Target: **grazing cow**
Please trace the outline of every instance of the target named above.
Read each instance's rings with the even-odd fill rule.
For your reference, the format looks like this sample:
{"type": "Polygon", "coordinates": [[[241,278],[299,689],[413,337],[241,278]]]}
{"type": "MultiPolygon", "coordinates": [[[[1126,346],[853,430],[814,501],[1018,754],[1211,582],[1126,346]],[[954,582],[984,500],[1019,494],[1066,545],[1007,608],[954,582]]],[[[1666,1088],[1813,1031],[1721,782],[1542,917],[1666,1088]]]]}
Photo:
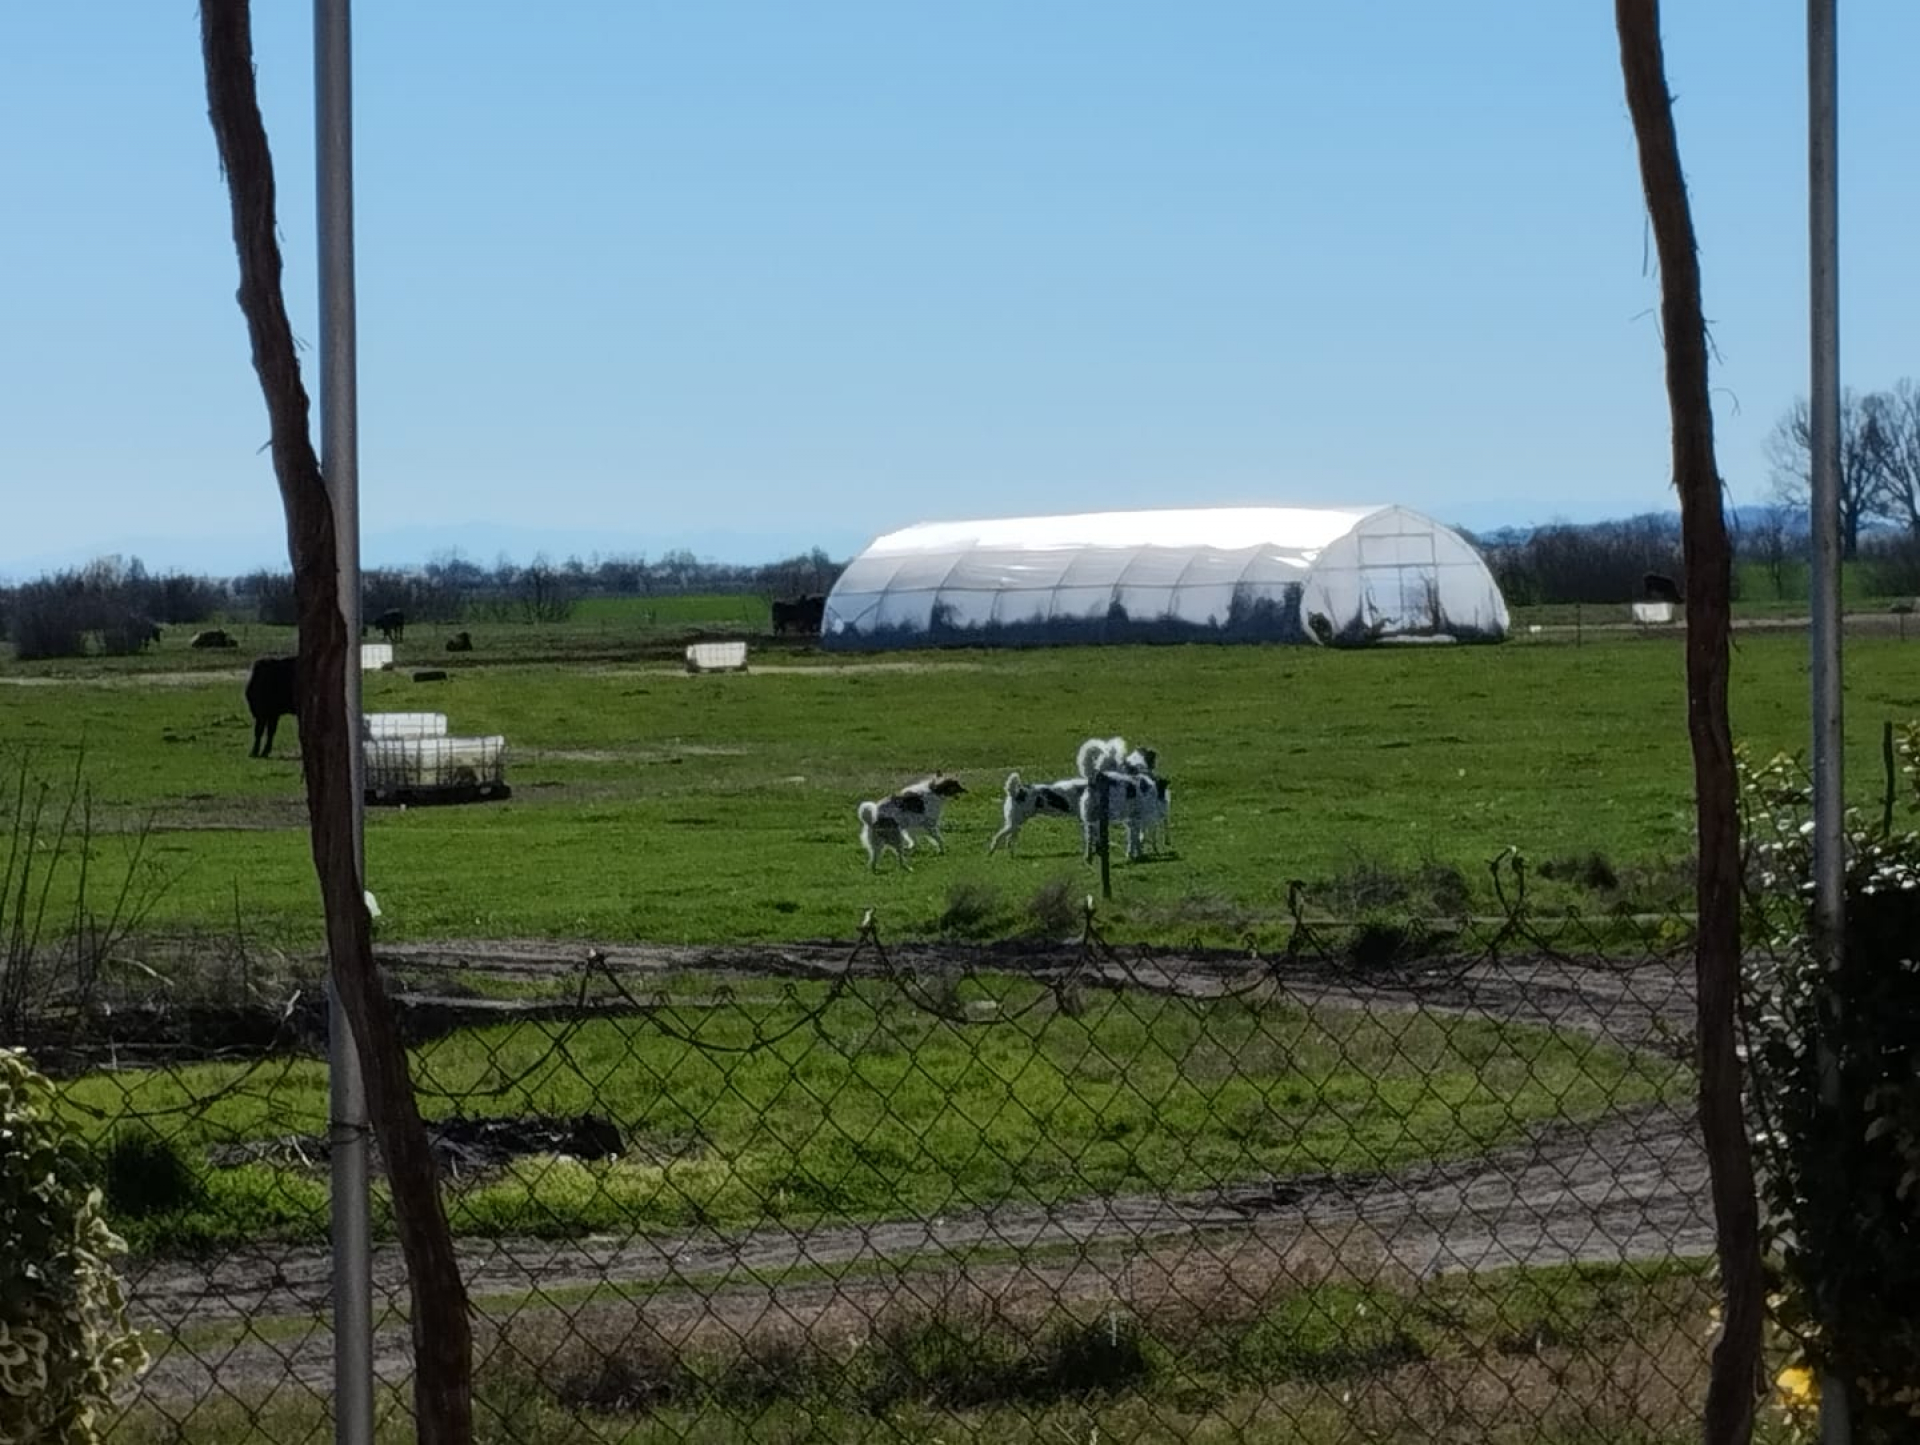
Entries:
{"type": "Polygon", "coordinates": [[[188,645],[193,649],[226,649],[238,647],[237,640],[224,630],[211,629],[196,632],[188,645]]]}
{"type": "Polygon", "coordinates": [[[1683,598],[1679,587],[1674,578],[1660,573],[1650,571],[1645,574],[1642,583],[1646,601],[1663,602],[1679,605],[1683,604],[1683,598]]]}
{"type": "Polygon", "coordinates": [[[469,632],[462,630],[445,641],[445,650],[449,652],[470,652],[474,649],[469,632]]]}
{"type": "Polygon", "coordinates": [[[127,635],[138,649],[143,650],[152,645],[157,645],[162,639],[162,628],[148,617],[135,616],[128,619],[127,626],[127,635]]]}
{"type": "Polygon", "coordinates": [[[790,600],[774,600],[771,605],[773,631],[777,634],[792,632],[803,635],[817,635],[821,629],[826,598],[824,594],[809,594],[790,600]]]}
{"type": "Polygon", "coordinates": [[[373,628],[378,631],[387,643],[396,643],[403,639],[405,623],[404,612],[400,609],[388,609],[378,614],[372,621],[373,628]]]}
{"type": "Polygon", "coordinates": [[[254,722],[254,739],[250,757],[268,757],[281,716],[298,715],[298,687],[297,656],[260,657],[253,662],[245,689],[245,697],[254,722]]]}

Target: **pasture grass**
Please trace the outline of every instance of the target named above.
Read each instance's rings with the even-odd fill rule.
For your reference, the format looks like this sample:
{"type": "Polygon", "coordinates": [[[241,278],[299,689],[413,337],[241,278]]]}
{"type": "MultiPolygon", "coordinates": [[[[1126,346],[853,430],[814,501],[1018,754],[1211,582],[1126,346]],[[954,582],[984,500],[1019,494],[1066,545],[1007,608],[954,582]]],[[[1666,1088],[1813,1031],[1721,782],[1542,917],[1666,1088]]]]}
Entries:
{"type": "MultiPolygon", "coordinates": [[[[1696,1439],[1716,1288],[1707,1262],[1679,1260],[1647,1265],[1587,1265],[1411,1280],[1303,1279],[1249,1296],[1168,1292],[1153,1298],[1114,1296],[1079,1308],[1023,1309],[1017,1301],[938,1288],[868,1319],[843,1309],[812,1319],[774,1309],[751,1331],[663,1332],[632,1312],[572,1321],[538,1310],[480,1330],[476,1440],[641,1445],[669,1442],[848,1440],[1253,1442],[1480,1441],[1535,1445],[1668,1445],[1696,1439]]],[[[328,1423],[322,1395],[284,1386],[271,1393],[244,1387],[200,1400],[138,1400],[108,1437],[132,1445],[191,1438],[212,1445],[267,1436],[284,1442],[324,1438],[328,1423]]],[[[411,1439],[405,1396],[382,1391],[380,1440],[411,1439]]],[[[1767,1443],[1793,1438],[1778,1410],[1762,1408],[1757,1438],[1767,1443]]]]}
{"type": "MultiPolygon", "coordinates": [[[[506,735],[512,800],[476,806],[369,811],[367,865],[387,938],[536,936],[601,941],[710,942],[846,938],[869,906],[889,937],[1035,932],[1061,921],[1043,895],[1078,898],[1096,884],[1071,825],[1031,823],[1017,857],[985,856],[1009,769],[1038,780],[1069,774],[1081,738],[1118,731],[1157,748],[1173,789],[1172,851],[1115,867],[1112,935],[1175,944],[1277,940],[1292,879],[1325,902],[1356,869],[1466,879],[1468,908],[1491,907],[1486,862],[1511,846],[1538,860],[1605,857],[1617,884],[1596,889],[1577,876],[1538,879],[1537,901],[1594,911],[1670,909],[1691,852],[1691,784],[1679,639],[1621,634],[1576,647],[1533,640],[1499,647],[1331,652],[1308,648],[1192,647],[939,652],[844,658],[801,649],[755,655],[748,675],[691,677],[623,632],[603,648],[587,623],[568,626],[581,652],[545,662],[461,663],[446,683],[414,684],[405,671],[366,676],[369,710],[444,710],[455,732],[506,735]],[[971,791],[947,809],[948,854],[922,847],[909,874],[889,859],[875,876],[858,846],[854,805],[938,768],[961,775],[971,791]]],[[[128,855],[126,833],[151,820],[146,860],[163,886],[154,924],[204,927],[227,920],[315,941],[318,913],[294,740],[282,729],[284,757],[255,762],[235,658],[167,653],[68,668],[0,668],[0,744],[28,751],[43,775],[62,777],[79,747],[97,810],[92,886],[105,889],[128,855]]],[[[1848,641],[1848,779],[1862,803],[1878,803],[1880,722],[1920,715],[1920,682],[1906,643],[1875,634],[1848,641]]],[[[1764,752],[1805,743],[1806,645],[1795,635],[1755,632],[1736,641],[1733,694],[1735,736],[1764,752]]]]}
{"type": "MultiPolygon", "coordinates": [[[[1584,1119],[1685,1089],[1679,1064],[1598,1044],[1586,1036],[1476,1018],[1097,990],[1065,1011],[1053,991],[1028,979],[979,974],[939,990],[940,1015],[892,980],[859,980],[832,994],[824,984],[745,980],[731,997],[624,1018],[500,1026],[459,1032],[412,1050],[412,1070],[425,1114],[502,1117],[602,1115],[618,1126],[625,1150],[612,1161],[535,1156],[451,1180],[448,1213],[462,1234],[551,1236],[933,1215],[1015,1201],[1046,1204],[1078,1196],[1188,1190],[1276,1174],[1379,1171],[1427,1158],[1478,1155],[1549,1119],[1584,1119]]],[[[282,1146],[275,1161],[212,1167],[210,1149],[326,1132],[326,1074],[321,1060],[284,1058],[90,1074],[63,1086],[75,1124],[126,1171],[129,1153],[146,1166],[116,1218],[138,1249],[199,1250],[246,1238],[316,1239],[324,1228],[325,1177],[282,1146]],[[151,1139],[163,1134],[171,1147],[156,1166],[151,1139]],[[140,1150],[129,1149],[128,1122],[138,1120],[140,1150]]]]}

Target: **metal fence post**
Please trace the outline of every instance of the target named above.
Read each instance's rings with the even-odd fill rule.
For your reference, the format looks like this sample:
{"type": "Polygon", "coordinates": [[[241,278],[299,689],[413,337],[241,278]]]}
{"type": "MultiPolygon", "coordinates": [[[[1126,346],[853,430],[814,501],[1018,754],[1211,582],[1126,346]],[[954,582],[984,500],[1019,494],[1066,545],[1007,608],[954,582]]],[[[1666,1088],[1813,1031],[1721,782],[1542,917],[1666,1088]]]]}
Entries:
{"type": "MultiPolygon", "coordinates": [[[[1820,966],[1830,975],[1842,964],[1845,866],[1841,645],[1839,295],[1838,277],[1837,58],[1835,0],[1808,0],[1809,193],[1811,536],[1811,638],[1814,897],[1813,940],[1820,966]]],[[[1823,1445],[1843,1445],[1851,1439],[1849,1384],[1827,1371],[1820,1381],[1820,1423],[1823,1445]]],[[[1830,994],[1819,1012],[1816,1044],[1822,1102],[1830,1108],[1839,1104],[1839,1067],[1827,1030],[1838,1021],[1837,1004],[1830,994]]]]}
{"type": "MultiPolygon", "coordinates": [[[[354,293],[350,0],[314,0],[321,465],[328,484],[337,533],[340,608],[346,621],[349,655],[344,669],[348,725],[357,730],[351,751],[355,853],[364,893],[364,753],[357,741],[362,673],[357,652],[361,597],[357,474],[356,306],[354,293]]],[[[374,1435],[369,1160],[371,1138],[363,1075],[345,1011],[331,994],[328,1014],[335,1439],[340,1445],[370,1445],[374,1435]]]]}

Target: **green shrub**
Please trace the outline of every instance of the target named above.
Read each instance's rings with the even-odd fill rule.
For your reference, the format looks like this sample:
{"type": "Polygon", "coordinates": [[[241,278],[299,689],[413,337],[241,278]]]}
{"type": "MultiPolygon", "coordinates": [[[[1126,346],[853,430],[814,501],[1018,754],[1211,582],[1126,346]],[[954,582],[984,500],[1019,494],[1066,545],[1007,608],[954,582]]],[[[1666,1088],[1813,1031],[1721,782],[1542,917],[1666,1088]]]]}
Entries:
{"type": "MultiPolygon", "coordinates": [[[[1853,1438],[1864,1445],[1910,1440],[1920,1428],[1920,1320],[1912,1305],[1920,1290],[1920,925],[1920,835],[1848,814],[1842,947],[1837,965],[1816,948],[1811,910],[1813,866],[1809,792],[1799,763],[1783,757],[1755,769],[1741,760],[1753,888],[1748,931],[1763,953],[1747,971],[1746,1022],[1769,1263],[1777,1274],[1774,1320],[1799,1343],[1798,1359],[1851,1383],[1853,1438]]],[[[1902,751],[1910,781],[1920,777],[1920,734],[1909,728],[1902,751]]]]}
{"type": "Polygon", "coordinates": [[[90,598],[57,586],[36,584],[21,590],[9,627],[17,660],[32,661],[85,656],[87,633],[95,627],[97,608],[90,598]]]}
{"type": "Polygon", "coordinates": [[[1540,864],[1537,871],[1542,879],[1570,881],[1592,892],[1609,892],[1617,890],[1621,884],[1618,872],[1605,854],[1596,849],[1585,854],[1549,859],[1540,864]]]}
{"type": "Polygon", "coordinates": [[[102,1170],[106,1205],[116,1217],[143,1219],[178,1212],[202,1201],[204,1189],[184,1151],[178,1145],[147,1128],[116,1131],[103,1151],[102,1170]]]}
{"type": "Polygon", "coordinates": [[[1402,920],[1394,917],[1374,915],[1361,919],[1352,929],[1345,943],[1345,959],[1350,967],[1363,972],[1391,968],[1418,960],[1431,951],[1436,942],[1435,936],[1425,924],[1417,920],[1402,920]]]}
{"type": "Polygon", "coordinates": [[[938,929],[944,936],[975,939],[992,936],[999,931],[997,919],[1000,903],[998,890],[991,886],[968,881],[960,881],[949,885],[945,907],[938,920],[938,929]]]}
{"type": "Polygon", "coordinates": [[[99,1439],[99,1417],[117,1385],[146,1367],[146,1351],[127,1325],[122,1285],[108,1261],[126,1248],[105,1223],[99,1191],[90,1185],[87,1153],[57,1114],[53,1089],[19,1050],[0,1050],[0,1445],[27,1445],[30,1441],[82,1445],[99,1439]]]}
{"type": "Polygon", "coordinates": [[[1065,875],[1052,878],[1038,887],[1029,902],[1027,911],[1035,934],[1054,939],[1072,938],[1083,929],[1085,888],[1077,879],[1065,875]]]}

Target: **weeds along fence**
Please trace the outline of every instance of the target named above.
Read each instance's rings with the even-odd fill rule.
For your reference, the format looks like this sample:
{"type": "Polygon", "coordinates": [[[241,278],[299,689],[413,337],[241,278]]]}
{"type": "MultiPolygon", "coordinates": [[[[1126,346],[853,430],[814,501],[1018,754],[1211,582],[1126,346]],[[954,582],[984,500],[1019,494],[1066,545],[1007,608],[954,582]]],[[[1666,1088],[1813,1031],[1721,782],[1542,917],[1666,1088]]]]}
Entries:
{"type": "MultiPolygon", "coordinates": [[[[1299,898],[1288,946],[1274,955],[1125,948],[1104,938],[1091,905],[1077,942],[890,945],[871,916],[846,948],[386,950],[476,1317],[479,1434],[492,1442],[791,1440],[1681,1441],[1697,1437],[1714,1299],[1704,1162],[1692,1123],[1688,933],[1612,919],[1536,921],[1518,896],[1495,923],[1319,924],[1299,898]]],[[[331,1434],[324,1009],[295,962],[240,955],[194,987],[183,958],[152,955],[69,1011],[48,1005],[23,1033],[97,1162],[136,1324],[153,1359],[109,1431],[124,1441],[326,1440],[331,1434]]],[[[376,1197],[376,1358],[382,1438],[409,1439],[405,1274],[376,1197]]]]}

